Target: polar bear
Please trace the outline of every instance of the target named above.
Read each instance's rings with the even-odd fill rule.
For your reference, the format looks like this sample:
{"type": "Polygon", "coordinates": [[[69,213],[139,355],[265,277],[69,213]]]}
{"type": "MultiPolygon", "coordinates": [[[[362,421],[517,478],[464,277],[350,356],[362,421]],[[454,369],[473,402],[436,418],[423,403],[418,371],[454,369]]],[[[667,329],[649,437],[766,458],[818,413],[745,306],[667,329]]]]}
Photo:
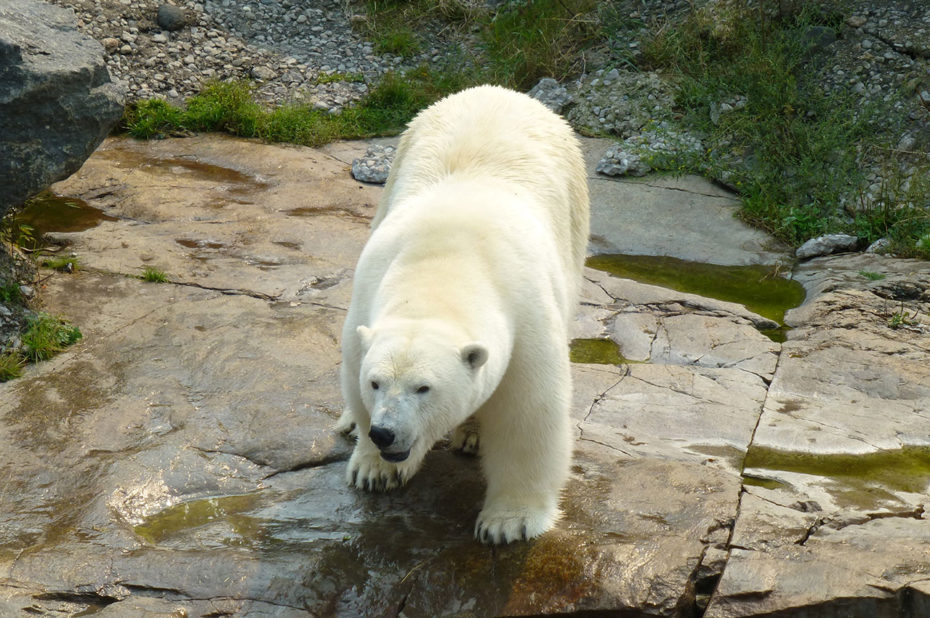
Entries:
{"type": "Polygon", "coordinates": [[[568,477],[573,439],[569,416],[571,385],[567,332],[576,307],[589,230],[588,194],[585,168],[579,145],[567,123],[533,98],[501,87],[480,86],[449,96],[420,113],[404,133],[367,242],[357,263],[351,300],[342,335],[341,383],[346,406],[339,427],[357,426],[359,436],[347,470],[347,483],[361,489],[383,491],[405,484],[434,444],[465,421],[478,422],[482,468],[487,480],[486,496],[475,527],[475,536],[487,544],[534,538],[552,527],[559,514],[559,495],[568,477]]]}

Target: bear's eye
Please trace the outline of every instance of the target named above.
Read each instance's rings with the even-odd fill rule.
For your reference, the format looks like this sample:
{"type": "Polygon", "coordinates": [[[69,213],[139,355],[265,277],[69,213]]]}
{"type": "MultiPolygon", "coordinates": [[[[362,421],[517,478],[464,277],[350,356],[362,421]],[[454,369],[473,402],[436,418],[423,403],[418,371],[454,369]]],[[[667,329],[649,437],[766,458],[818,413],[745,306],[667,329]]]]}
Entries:
{"type": "Polygon", "coordinates": [[[430,387],[426,385],[424,385],[417,388],[416,392],[419,394],[424,394],[430,391],[430,387]]]}
{"type": "Polygon", "coordinates": [[[372,389],[374,390],[378,390],[380,385],[379,384],[377,381],[372,381],[371,384],[372,389]]]}

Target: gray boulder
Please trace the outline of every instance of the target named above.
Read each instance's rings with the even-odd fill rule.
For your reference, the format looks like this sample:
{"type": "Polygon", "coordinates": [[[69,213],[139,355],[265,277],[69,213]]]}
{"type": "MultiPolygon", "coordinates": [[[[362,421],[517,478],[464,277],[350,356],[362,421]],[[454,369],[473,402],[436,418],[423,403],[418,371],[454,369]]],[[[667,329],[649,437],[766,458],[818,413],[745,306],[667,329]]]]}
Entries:
{"type": "Polygon", "coordinates": [[[800,259],[805,259],[840,252],[852,251],[856,249],[858,244],[858,237],[844,234],[830,234],[810,239],[797,249],[796,253],[796,257],[800,259]]]}
{"type": "Polygon", "coordinates": [[[188,22],[188,17],[186,12],[181,8],[168,4],[162,4],[158,9],[156,19],[157,23],[163,30],[172,31],[176,31],[185,27],[188,22]]]}
{"type": "Polygon", "coordinates": [[[0,216],[35,194],[76,171],[96,148],[123,114],[122,93],[116,84],[111,83],[104,59],[104,51],[100,44],[77,31],[73,11],[33,0],[0,0],[0,188],[0,216]]]}

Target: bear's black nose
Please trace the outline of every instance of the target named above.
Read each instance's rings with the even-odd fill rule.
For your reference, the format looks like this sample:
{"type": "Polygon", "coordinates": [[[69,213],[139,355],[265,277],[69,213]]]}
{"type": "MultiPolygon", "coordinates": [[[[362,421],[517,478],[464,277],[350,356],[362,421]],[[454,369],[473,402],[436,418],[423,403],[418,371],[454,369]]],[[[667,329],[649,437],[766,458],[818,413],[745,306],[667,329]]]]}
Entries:
{"type": "Polygon", "coordinates": [[[369,436],[376,446],[383,449],[389,446],[394,442],[395,434],[389,429],[373,425],[370,429],[369,436]]]}

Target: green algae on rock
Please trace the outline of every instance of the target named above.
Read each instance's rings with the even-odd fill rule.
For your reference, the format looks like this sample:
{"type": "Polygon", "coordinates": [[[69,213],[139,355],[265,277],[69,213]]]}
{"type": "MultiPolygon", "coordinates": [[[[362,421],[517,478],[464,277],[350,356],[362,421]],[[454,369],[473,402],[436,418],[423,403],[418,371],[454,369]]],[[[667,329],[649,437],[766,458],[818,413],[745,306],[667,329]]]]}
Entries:
{"type": "Polygon", "coordinates": [[[589,364],[608,364],[617,365],[628,361],[622,357],[619,346],[610,339],[588,339],[581,338],[570,341],[570,359],[572,363],[589,364]]]}
{"type": "Polygon", "coordinates": [[[894,450],[882,450],[863,454],[845,453],[825,454],[806,452],[786,451],[763,446],[752,445],[748,450],[744,464],[744,478],[761,478],[760,471],[779,471],[823,477],[826,482],[825,487],[835,498],[839,505],[866,508],[876,508],[889,502],[900,502],[895,492],[924,494],[930,486],[930,447],[920,446],[907,446],[894,450]]]}
{"type": "Polygon", "coordinates": [[[591,256],[586,262],[587,266],[623,278],[744,305],[747,309],[762,316],[783,324],[785,312],[801,304],[805,297],[805,290],[800,283],[779,276],[773,267],[760,265],[746,266],[725,266],[688,261],[666,256],[655,256],[612,254],[591,256]]]}

